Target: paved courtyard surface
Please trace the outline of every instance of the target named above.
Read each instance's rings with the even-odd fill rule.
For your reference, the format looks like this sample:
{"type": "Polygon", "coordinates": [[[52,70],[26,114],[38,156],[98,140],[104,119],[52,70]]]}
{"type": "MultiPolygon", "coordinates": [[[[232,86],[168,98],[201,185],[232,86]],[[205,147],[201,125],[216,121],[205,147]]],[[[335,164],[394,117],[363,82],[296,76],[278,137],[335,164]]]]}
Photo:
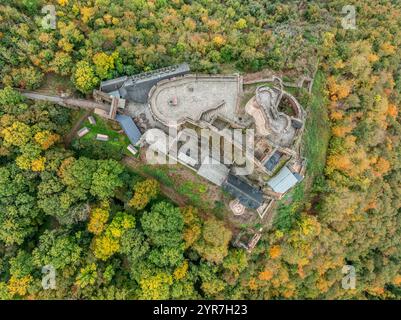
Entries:
{"type": "Polygon", "coordinates": [[[203,113],[221,106],[218,111],[225,117],[231,119],[235,119],[235,113],[238,101],[239,93],[239,80],[237,76],[224,76],[220,77],[216,76],[211,77],[207,76],[202,76],[190,75],[182,78],[174,79],[159,82],[150,93],[150,98],[149,100],[152,113],[161,122],[168,126],[178,125],[189,119],[196,121],[200,119],[203,113]]]}

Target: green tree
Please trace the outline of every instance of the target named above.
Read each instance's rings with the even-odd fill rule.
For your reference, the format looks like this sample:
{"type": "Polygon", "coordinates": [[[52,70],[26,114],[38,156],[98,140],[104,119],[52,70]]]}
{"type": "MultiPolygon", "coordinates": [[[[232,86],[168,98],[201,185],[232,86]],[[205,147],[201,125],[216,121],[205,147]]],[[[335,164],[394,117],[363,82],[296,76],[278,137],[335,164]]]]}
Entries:
{"type": "Polygon", "coordinates": [[[221,263],[228,252],[228,244],[231,239],[232,234],[230,230],[226,228],[223,222],[219,221],[214,218],[210,218],[205,221],[202,229],[202,233],[200,239],[195,243],[194,248],[202,257],[208,261],[216,263],[221,263]]]}
{"type": "Polygon", "coordinates": [[[183,255],[184,251],[183,245],[173,247],[165,246],[155,249],[151,250],[148,257],[149,261],[159,267],[175,267],[179,265],[184,259],[183,255]]]}
{"type": "Polygon", "coordinates": [[[31,235],[35,232],[37,227],[41,220],[41,216],[36,204],[36,200],[32,190],[35,185],[33,180],[33,176],[23,174],[16,166],[11,164],[0,168],[0,238],[6,245],[21,244],[27,236],[31,235]]]}
{"type": "Polygon", "coordinates": [[[171,204],[166,202],[161,202],[154,205],[150,211],[144,213],[141,219],[141,222],[144,232],[149,238],[152,244],[158,246],[168,246],[173,247],[181,244],[183,238],[182,233],[184,225],[183,218],[179,209],[175,207],[171,204]]]}
{"type": "Polygon", "coordinates": [[[76,283],[80,288],[84,288],[95,284],[98,277],[97,272],[97,267],[95,263],[92,263],[83,268],[81,268],[78,275],[76,279],[76,283]]]}
{"type": "Polygon", "coordinates": [[[115,189],[123,185],[120,175],[124,170],[123,166],[114,160],[98,160],[97,164],[98,164],[97,168],[93,175],[92,180],[92,185],[90,190],[91,194],[100,198],[101,199],[105,199],[114,195],[115,189]]]}
{"type": "Polygon", "coordinates": [[[34,265],[38,267],[42,267],[46,265],[52,265],[55,269],[60,271],[69,266],[74,267],[80,262],[82,251],[82,249],[78,243],[77,237],[61,233],[55,230],[51,231],[47,230],[39,237],[39,243],[32,253],[34,265]]]}

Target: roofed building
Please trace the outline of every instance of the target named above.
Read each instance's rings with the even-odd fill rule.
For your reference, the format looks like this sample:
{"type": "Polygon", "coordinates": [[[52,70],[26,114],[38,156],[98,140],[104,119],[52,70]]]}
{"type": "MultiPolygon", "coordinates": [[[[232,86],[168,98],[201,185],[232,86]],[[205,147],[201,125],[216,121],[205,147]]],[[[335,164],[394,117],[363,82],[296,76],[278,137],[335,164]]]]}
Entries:
{"type": "Polygon", "coordinates": [[[135,155],[139,152],[138,151],[131,143],[129,146],[128,144],[127,150],[129,151],[134,155],[135,155]]]}
{"type": "Polygon", "coordinates": [[[250,185],[245,181],[236,176],[229,174],[227,178],[222,185],[223,189],[238,199],[240,203],[247,207],[247,208],[256,209],[263,205],[264,201],[263,193],[258,189],[250,185]]]}
{"type": "Polygon", "coordinates": [[[270,172],[273,172],[275,168],[276,168],[279,163],[282,156],[282,155],[279,151],[275,151],[268,160],[264,163],[264,167],[270,172]]]}
{"type": "Polygon", "coordinates": [[[92,125],[96,125],[96,121],[94,117],[93,116],[89,116],[88,119],[89,123],[92,125]]]}
{"type": "Polygon", "coordinates": [[[131,117],[124,115],[120,114],[116,114],[115,120],[119,122],[125,133],[128,137],[132,145],[135,145],[140,139],[142,134],[141,133],[131,117]]]}
{"type": "Polygon", "coordinates": [[[101,134],[97,134],[96,136],[96,140],[101,141],[107,141],[109,140],[109,136],[107,135],[101,134]]]}
{"type": "Polygon", "coordinates": [[[178,160],[191,167],[196,167],[197,163],[198,165],[198,161],[195,156],[194,158],[192,155],[189,151],[188,149],[185,153],[180,151],[178,154],[178,160]]]}
{"type": "Polygon", "coordinates": [[[80,129],[77,133],[78,136],[81,137],[82,137],[88,133],[89,133],[89,129],[86,127],[84,127],[80,129]]]}
{"type": "Polygon", "coordinates": [[[302,181],[303,177],[297,173],[293,173],[293,172],[289,170],[287,166],[285,166],[279,171],[280,172],[266,183],[272,188],[274,192],[282,194],[286,193],[289,190],[293,187],[299,182],[302,181]]]}
{"type": "Polygon", "coordinates": [[[152,87],[158,82],[162,80],[184,75],[190,72],[189,64],[185,63],[177,65],[159,69],[153,71],[142,73],[129,77],[125,76],[114,79],[101,82],[100,90],[107,93],[112,96],[140,103],[146,103],[148,100],[148,95],[152,87]]]}

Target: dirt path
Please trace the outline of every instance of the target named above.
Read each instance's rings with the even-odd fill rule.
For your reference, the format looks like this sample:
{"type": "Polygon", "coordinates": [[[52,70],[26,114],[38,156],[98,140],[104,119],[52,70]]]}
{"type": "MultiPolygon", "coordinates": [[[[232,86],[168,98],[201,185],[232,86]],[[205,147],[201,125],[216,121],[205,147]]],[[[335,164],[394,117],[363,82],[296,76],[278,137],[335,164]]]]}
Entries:
{"type": "Polygon", "coordinates": [[[33,92],[16,89],[16,90],[20,91],[22,95],[29,99],[34,100],[45,101],[60,105],[65,107],[74,108],[81,108],[93,110],[93,109],[98,108],[109,112],[110,106],[105,104],[100,103],[90,100],[80,99],[68,97],[63,97],[52,95],[44,94],[37,92],[33,92]]]}
{"type": "Polygon", "coordinates": [[[86,119],[92,112],[91,110],[86,110],[84,114],[79,118],[71,129],[69,133],[65,136],[64,141],[65,148],[68,148],[70,145],[72,140],[86,119]]]}

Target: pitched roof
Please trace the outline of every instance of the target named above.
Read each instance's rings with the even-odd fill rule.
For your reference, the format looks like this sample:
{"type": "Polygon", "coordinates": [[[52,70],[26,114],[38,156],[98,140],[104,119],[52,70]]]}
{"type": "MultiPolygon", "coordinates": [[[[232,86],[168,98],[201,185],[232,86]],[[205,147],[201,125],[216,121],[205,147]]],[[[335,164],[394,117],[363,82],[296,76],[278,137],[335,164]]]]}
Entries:
{"type": "Polygon", "coordinates": [[[241,204],[249,208],[253,209],[257,209],[264,203],[263,194],[259,189],[253,187],[246,182],[236,176],[229,174],[227,180],[223,184],[223,189],[228,192],[239,200],[241,204]]]}
{"type": "Polygon", "coordinates": [[[280,161],[282,154],[278,151],[277,151],[265,162],[264,167],[271,172],[272,172],[277,165],[280,161]]]}
{"type": "Polygon", "coordinates": [[[182,152],[179,152],[178,155],[178,159],[185,163],[186,164],[190,166],[194,167],[198,164],[198,160],[194,157],[191,157],[191,154],[182,152]]]}
{"type": "Polygon", "coordinates": [[[288,166],[284,166],[279,172],[279,173],[267,182],[269,186],[273,189],[274,192],[279,193],[284,193],[286,192],[294,186],[300,181],[302,180],[302,178],[299,174],[295,173],[293,173],[286,167],[288,166]]]}
{"type": "Polygon", "coordinates": [[[140,139],[142,134],[141,133],[131,117],[125,115],[117,114],[115,118],[120,124],[124,131],[128,137],[132,145],[135,145],[140,139]]]}

